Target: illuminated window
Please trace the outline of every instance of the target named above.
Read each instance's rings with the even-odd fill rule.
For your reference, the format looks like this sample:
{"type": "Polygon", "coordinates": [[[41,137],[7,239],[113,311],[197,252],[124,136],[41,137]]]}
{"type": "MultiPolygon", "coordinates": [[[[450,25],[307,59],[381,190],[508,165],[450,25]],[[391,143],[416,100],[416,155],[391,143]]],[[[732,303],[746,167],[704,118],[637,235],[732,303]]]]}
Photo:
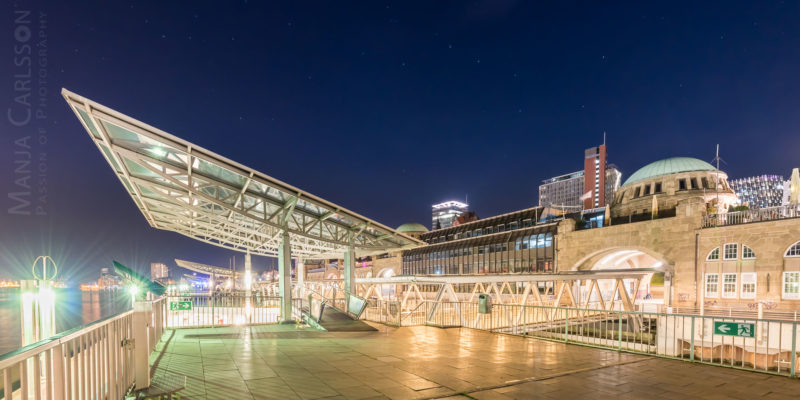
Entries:
{"type": "Polygon", "coordinates": [[[742,245],[742,259],[755,259],[756,257],[754,251],[749,247],[745,245],[742,245]]]}
{"type": "Polygon", "coordinates": [[[800,299],[800,272],[796,271],[790,272],[783,272],[782,299],[800,299]]]}
{"type": "Polygon", "coordinates": [[[800,257],[800,242],[797,242],[788,249],[785,254],[785,257],[800,257]]]}
{"type": "Polygon", "coordinates": [[[708,254],[708,255],[706,259],[710,261],[714,261],[719,260],[720,256],[719,251],[720,253],[720,248],[718,247],[714,249],[708,254]]]}
{"type": "Polygon", "coordinates": [[[741,273],[741,293],[740,297],[744,299],[754,299],[756,296],[757,279],[757,275],[754,271],[749,273],[741,273]]]}
{"type": "Polygon", "coordinates": [[[723,259],[726,260],[736,260],[738,257],[738,244],[734,243],[729,243],[724,245],[724,252],[723,259]]]}
{"type": "Polygon", "coordinates": [[[736,298],[737,282],[737,273],[723,273],[722,292],[722,298],[736,298]]]}
{"type": "Polygon", "coordinates": [[[705,274],[705,297],[710,298],[715,298],[718,296],[719,286],[719,274],[705,274]]]}

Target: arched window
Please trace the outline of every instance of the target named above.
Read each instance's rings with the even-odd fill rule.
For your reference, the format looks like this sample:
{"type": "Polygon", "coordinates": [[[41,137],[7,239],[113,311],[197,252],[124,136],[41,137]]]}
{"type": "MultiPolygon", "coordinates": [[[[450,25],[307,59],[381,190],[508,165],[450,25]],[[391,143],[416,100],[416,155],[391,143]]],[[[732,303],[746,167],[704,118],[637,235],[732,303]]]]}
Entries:
{"type": "Polygon", "coordinates": [[[707,256],[706,260],[711,261],[716,261],[720,259],[720,249],[721,248],[717,247],[711,251],[707,256]]]}
{"type": "Polygon", "coordinates": [[[749,246],[743,245],[742,246],[742,259],[745,260],[751,260],[756,258],[756,256],[754,252],[749,246]]]}
{"type": "Polygon", "coordinates": [[[785,257],[800,257],[800,241],[798,241],[788,248],[785,254],[785,257]]]}

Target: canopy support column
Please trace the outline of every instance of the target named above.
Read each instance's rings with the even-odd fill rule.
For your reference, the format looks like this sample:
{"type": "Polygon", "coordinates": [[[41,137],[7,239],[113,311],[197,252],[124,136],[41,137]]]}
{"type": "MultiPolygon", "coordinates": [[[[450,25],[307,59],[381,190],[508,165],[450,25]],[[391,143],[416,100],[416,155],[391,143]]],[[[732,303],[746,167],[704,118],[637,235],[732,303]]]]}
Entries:
{"type": "Polygon", "coordinates": [[[281,242],[278,250],[279,280],[279,284],[281,318],[281,323],[290,323],[293,321],[292,316],[292,303],[291,280],[291,247],[289,234],[287,230],[283,230],[281,238],[281,242]]]}
{"type": "Polygon", "coordinates": [[[299,293],[300,297],[305,297],[305,288],[304,284],[305,276],[305,272],[304,263],[302,259],[298,259],[294,262],[296,262],[296,279],[299,293]]]}
{"type": "Polygon", "coordinates": [[[350,295],[355,295],[355,253],[351,238],[348,245],[347,250],[344,255],[344,273],[345,293],[346,299],[345,304],[347,309],[349,306],[350,295]]]}

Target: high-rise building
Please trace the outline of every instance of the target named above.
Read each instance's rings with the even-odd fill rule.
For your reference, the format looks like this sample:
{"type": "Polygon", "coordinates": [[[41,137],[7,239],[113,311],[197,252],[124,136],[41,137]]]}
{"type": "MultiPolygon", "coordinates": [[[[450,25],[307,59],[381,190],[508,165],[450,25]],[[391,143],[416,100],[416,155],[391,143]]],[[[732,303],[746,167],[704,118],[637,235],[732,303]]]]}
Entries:
{"type": "Polygon", "coordinates": [[[452,226],[457,217],[468,210],[468,204],[457,201],[446,201],[432,206],[432,230],[447,228],[452,226]]]}
{"type": "Polygon", "coordinates": [[[562,175],[544,180],[539,187],[539,205],[543,207],[562,208],[574,209],[582,207],[582,202],[580,198],[584,193],[584,171],[577,171],[572,173],[562,175]]]}
{"type": "Polygon", "coordinates": [[[594,147],[585,150],[584,165],[584,192],[581,197],[583,201],[583,209],[590,209],[605,206],[606,202],[605,192],[606,184],[606,161],[607,163],[606,145],[605,144],[594,147]]]}
{"type": "Polygon", "coordinates": [[[155,281],[159,279],[168,279],[169,275],[169,271],[167,266],[162,263],[151,263],[151,280],[155,281]]]}
{"type": "Polygon", "coordinates": [[[613,165],[607,163],[607,151],[606,144],[584,150],[584,170],[545,179],[539,187],[539,205],[544,207],[561,208],[571,211],[583,209],[588,210],[606,206],[613,198],[614,194],[621,184],[622,173],[613,165]]]}
{"type": "Polygon", "coordinates": [[[784,199],[784,193],[785,181],[783,177],[779,175],[761,175],[751,177],[741,178],[729,181],[729,184],[736,194],[741,205],[745,205],[752,209],[781,206],[784,199]]]}

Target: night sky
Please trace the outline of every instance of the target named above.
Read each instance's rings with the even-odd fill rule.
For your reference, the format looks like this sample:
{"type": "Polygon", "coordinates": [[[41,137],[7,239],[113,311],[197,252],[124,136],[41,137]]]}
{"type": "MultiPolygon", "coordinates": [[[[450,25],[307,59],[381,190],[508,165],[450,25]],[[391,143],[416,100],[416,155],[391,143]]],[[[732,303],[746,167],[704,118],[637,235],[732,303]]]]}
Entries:
{"type": "MultiPolygon", "coordinates": [[[[227,266],[232,252],[149,227],[58,92],[63,87],[390,226],[412,221],[430,225],[430,205],[445,200],[467,198],[481,218],[536,205],[540,180],[582,168],[584,148],[600,144],[606,131],[610,162],[619,165],[626,177],[649,162],[675,155],[711,160],[718,142],[730,178],[769,173],[787,176],[800,162],[800,6],[797,2],[752,4],[677,2],[654,4],[585,2],[523,2],[491,0],[466,2],[289,2],[264,6],[254,2],[191,4],[84,2],[4,2],[0,9],[0,101],[3,111],[0,140],[0,269],[0,277],[22,278],[35,256],[49,253],[73,282],[94,278],[113,259],[145,271],[153,260],[173,265],[174,257],[227,266]],[[25,109],[14,99],[25,93],[18,82],[28,80],[30,111],[44,113],[21,127],[10,122],[25,109]],[[9,210],[20,203],[8,197],[30,185],[29,215],[16,215],[9,210]],[[21,154],[19,140],[30,135],[30,155],[21,154]],[[19,161],[31,156],[30,172],[18,171],[19,161]],[[29,22],[20,22],[15,11],[30,10],[29,22]]],[[[255,258],[255,269],[270,267],[272,259],[255,258]]]]}

